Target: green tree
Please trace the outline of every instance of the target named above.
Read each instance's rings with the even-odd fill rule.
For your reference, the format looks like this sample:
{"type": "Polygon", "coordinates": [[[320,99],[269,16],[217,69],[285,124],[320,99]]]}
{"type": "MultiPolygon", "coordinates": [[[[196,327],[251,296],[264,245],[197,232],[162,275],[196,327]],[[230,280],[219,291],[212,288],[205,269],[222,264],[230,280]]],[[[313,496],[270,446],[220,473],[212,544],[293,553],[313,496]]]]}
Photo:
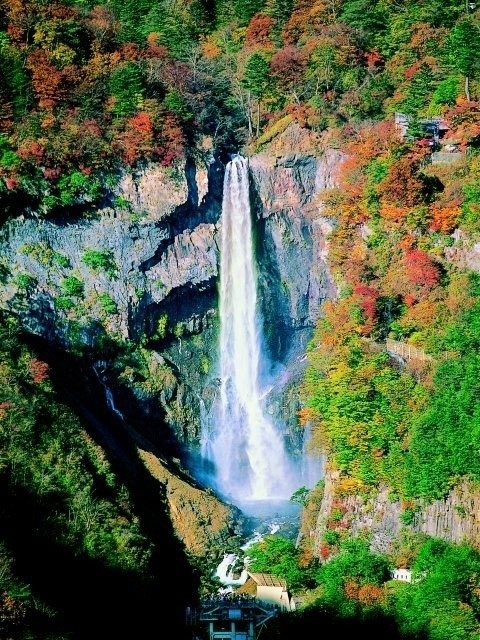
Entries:
{"type": "Polygon", "coordinates": [[[425,633],[433,640],[474,640],[478,632],[479,601],[475,591],[479,588],[480,562],[480,554],[465,545],[457,546],[434,539],[429,539],[420,549],[411,571],[418,581],[405,589],[396,591],[394,609],[403,632],[416,634],[425,633]]]}
{"type": "Polygon", "coordinates": [[[432,98],[432,105],[454,105],[459,92],[459,78],[455,76],[449,76],[439,84],[433,93],[432,98]]]}
{"type": "Polygon", "coordinates": [[[132,62],[128,62],[113,71],[109,79],[109,87],[110,95],[114,98],[114,102],[112,110],[114,114],[119,117],[125,117],[133,115],[136,111],[142,99],[143,93],[143,86],[141,72],[138,65],[132,62]]]}
{"type": "Polygon", "coordinates": [[[117,18],[121,24],[121,28],[120,39],[124,42],[134,42],[141,43],[144,39],[144,35],[141,28],[143,18],[153,6],[159,4],[153,0],[111,0],[111,5],[117,18]]]}
{"type": "Polygon", "coordinates": [[[260,53],[254,52],[249,58],[247,62],[243,79],[243,85],[260,101],[266,94],[271,84],[271,72],[269,62],[265,55],[260,53]]]}
{"type": "Polygon", "coordinates": [[[256,135],[259,136],[260,124],[260,120],[261,102],[267,95],[272,86],[272,79],[269,61],[265,55],[260,53],[255,52],[248,58],[244,74],[242,81],[242,85],[257,99],[257,110],[256,135]]]}
{"type": "Polygon", "coordinates": [[[273,574],[286,580],[288,587],[294,591],[302,588],[311,583],[311,572],[305,569],[301,569],[298,564],[299,556],[299,552],[295,546],[291,541],[279,536],[267,536],[260,542],[252,546],[248,551],[248,555],[251,560],[249,569],[254,572],[264,572],[273,574]]]}
{"type": "Polygon", "coordinates": [[[290,501],[302,505],[300,506],[305,506],[308,496],[310,492],[308,488],[306,487],[301,487],[295,491],[290,498],[290,501]]]}
{"type": "Polygon", "coordinates": [[[474,72],[479,69],[480,59],[480,28],[475,24],[470,16],[461,19],[453,28],[449,37],[449,46],[450,62],[455,69],[465,77],[465,94],[468,101],[470,97],[469,81],[474,72]]]}
{"type": "Polygon", "coordinates": [[[340,612],[348,615],[355,614],[358,607],[356,603],[346,600],[344,589],[345,585],[348,581],[353,581],[359,586],[369,585],[380,586],[389,578],[389,562],[385,556],[370,552],[367,541],[358,538],[346,541],[341,546],[341,551],[319,569],[316,577],[318,584],[323,587],[321,601],[335,608],[340,612]]]}
{"type": "Polygon", "coordinates": [[[173,11],[168,11],[164,5],[158,4],[153,7],[148,13],[143,21],[142,28],[143,33],[147,36],[151,33],[157,33],[159,42],[168,48],[173,56],[179,58],[183,56],[191,45],[192,39],[191,27],[189,17],[185,10],[180,7],[173,11]]]}
{"type": "Polygon", "coordinates": [[[25,66],[21,56],[16,49],[7,45],[0,40],[0,119],[5,120],[11,117],[15,118],[19,118],[25,113],[30,100],[30,90],[28,76],[25,70],[25,66]]]}
{"type": "Polygon", "coordinates": [[[189,109],[187,104],[185,100],[178,90],[173,88],[168,91],[165,97],[164,102],[166,108],[173,112],[181,118],[186,120],[191,118],[194,116],[189,109]]]}
{"type": "Polygon", "coordinates": [[[248,24],[253,15],[261,11],[265,5],[266,0],[237,0],[234,4],[234,11],[236,16],[240,21],[241,24],[244,25],[248,24]]]}
{"type": "Polygon", "coordinates": [[[350,0],[344,3],[340,16],[341,21],[362,32],[367,41],[369,47],[374,46],[376,41],[385,30],[388,22],[388,11],[385,5],[375,0],[350,0]]]}
{"type": "Polygon", "coordinates": [[[400,107],[406,114],[417,117],[429,102],[429,95],[434,86],[434,79],[433,74],[429,66],[423,63],[418,71],[414,74],[406,88],[405,97],[400,107]]]}
{"type": "Polygon", "coordinates": [[[315,48],[311,54],[309,60],[307,76],[313,86],[315,96],[320,92],[328,91],[334,86],[335,82],[340,76],[340,70],[337,61],[337,49],[333,44],[327,41],[321,41],[315,48]]]}

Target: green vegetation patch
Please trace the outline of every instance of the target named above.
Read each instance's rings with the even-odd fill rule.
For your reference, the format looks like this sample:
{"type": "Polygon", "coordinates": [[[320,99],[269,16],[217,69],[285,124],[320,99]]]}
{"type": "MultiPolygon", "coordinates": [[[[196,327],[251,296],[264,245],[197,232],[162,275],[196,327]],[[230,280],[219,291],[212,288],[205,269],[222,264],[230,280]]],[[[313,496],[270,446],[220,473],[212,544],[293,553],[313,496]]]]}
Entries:
{"type": "Polygon", "coordinates": [[[105,250],[98,250],[90,249],[85,251],[81,260],[95,272],[103,271],[111,278],[115,278],[118,272],[118,268],[116,264],[111,251],[105,250]]]}

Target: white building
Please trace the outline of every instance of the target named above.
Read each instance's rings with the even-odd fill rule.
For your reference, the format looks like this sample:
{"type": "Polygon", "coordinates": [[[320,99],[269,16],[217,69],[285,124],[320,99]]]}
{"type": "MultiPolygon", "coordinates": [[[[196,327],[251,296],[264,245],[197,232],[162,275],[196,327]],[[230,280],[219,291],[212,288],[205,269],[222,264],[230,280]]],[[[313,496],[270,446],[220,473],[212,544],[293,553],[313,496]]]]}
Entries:
{"type": "Polygon", "coordinates": [[[412,575],[410,570],[408,569],[400,568],[396,568],[391,572],[391,576],[393,580],[396,580],[411,583],[412,581],[412,575]]]}

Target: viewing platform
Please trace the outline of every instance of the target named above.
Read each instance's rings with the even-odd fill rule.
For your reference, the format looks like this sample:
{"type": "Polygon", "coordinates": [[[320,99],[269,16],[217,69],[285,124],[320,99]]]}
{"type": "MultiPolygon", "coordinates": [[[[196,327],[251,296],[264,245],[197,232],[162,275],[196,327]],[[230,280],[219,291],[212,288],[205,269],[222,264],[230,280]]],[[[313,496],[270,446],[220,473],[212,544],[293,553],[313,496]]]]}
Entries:
{"type": "Polygon", "coordinates": [[[192,628],[193,636],[205,640],[255,640],[264,624],[277,615],[280,610],[279,606],[261,602],[255,598],[244,595],[232,595],[225,596],[213,596],[202,601],[198,607],[188,607],[186,611],[186,621],[188,626],[192,628]]]}

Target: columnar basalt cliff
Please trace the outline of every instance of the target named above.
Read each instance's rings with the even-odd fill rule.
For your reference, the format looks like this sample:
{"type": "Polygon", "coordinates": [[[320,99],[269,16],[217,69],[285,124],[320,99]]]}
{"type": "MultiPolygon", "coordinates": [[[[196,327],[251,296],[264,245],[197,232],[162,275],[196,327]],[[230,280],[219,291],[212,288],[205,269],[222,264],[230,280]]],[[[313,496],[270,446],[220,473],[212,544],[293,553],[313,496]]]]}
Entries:
{"type": "Polygon", "coordinates": [[[466,542],[476,548],[480,548],[480,494],[477,487],[467,480],[463,481],[449,492],[445,499],[426,504],[413,514],[411,523],[405,524],[401,518],[404,507],[401,502],[393,500],[389,497],[389,488],[383,485],[369,496],[350,495],[346,496],[338,495],[338,473],[329,471],[325,477],[325,485],[315,524],[308,532],[304,532],[305,536],[313,537],[314,553],[320,555],[323,538],[328,527],[328,523],[333,509],[340,509],[344,514],[339,526],[346,526],[352,535],[370,534],[370,544],[373,551],[382,552],[391,552],[392,543],[398,538],[402,528],[418,533],[422,533],[456,543],[466,542]]]}

